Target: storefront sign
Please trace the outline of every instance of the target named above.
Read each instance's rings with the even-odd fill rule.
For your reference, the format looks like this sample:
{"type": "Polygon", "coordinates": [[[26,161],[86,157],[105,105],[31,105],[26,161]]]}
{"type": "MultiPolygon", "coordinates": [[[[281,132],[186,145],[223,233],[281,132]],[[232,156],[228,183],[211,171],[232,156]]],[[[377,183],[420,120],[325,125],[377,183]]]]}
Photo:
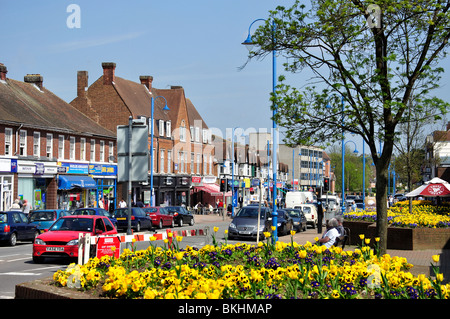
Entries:
{"type": "Polygon", "coordinates": [[[0,159],[0,172],[13,172],[13,173],[17,172],[17,159],[2,159],[4,158],[0,159]]]}
{"type": "Polygon", "coordinates": [[[78,163],[74,163],[58,162],[58,166],[67,168],[66,169],[66,173],[71,174],[85,174],[85,175],[89,174],[89,165],[87,164],[78,163]]]}
{"type": "Polygon", "coordinates": [[[117,258],[121,257],[120,256],[120,241],[118,237],[100,237],[98,238],[97,247],[97,258],[101,259],[100,258],[105,255],[117,258]]]}
{"type": "Polygon", "coordinates": [[[110,165],[94,164],[90,164],[89,167],[89,173],[90,175],[107,176],[116,176],[117,174],[117,166],[115,165],[110,165]]]}
{"type": "Polygon", "coordinates": [[[200,176],[192,176],[191,183],[192,186],[203,186],[202,177],[200,176]]]}

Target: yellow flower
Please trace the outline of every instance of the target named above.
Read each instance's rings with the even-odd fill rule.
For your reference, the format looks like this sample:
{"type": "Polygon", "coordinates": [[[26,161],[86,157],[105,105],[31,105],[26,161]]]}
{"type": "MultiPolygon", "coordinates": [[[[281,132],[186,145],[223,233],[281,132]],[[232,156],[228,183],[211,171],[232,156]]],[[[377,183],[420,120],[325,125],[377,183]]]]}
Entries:
{"type": "Polygon", "coordinates": [[[214,232],[217,232],[219,229],[220,228],[216,226],[213,228],[214,232]]]}
{"type": "Polygon", "coordinates": [[[272,231],[275,231],[276,230],[276,226],[271,226],[272,231]]]}
{"type": "Polygon", "coordinates": [[[156,241],[156,237],[152,235],[150,238],[150,241],[156,241]]]}
{"type": "Polygon", "coordinates": [[[265,238],[267,238],[271,236],[271,233],[269,232],[264,232],[263,235],[264,233],[265,238]]]}
{"type": "Polygon", "coordinates": [[[293,230],[290,231],[291,236],[293,236],[297,233],[293,230]]]}
{"type": "Polygon", "coordinates": [[[337,290],[333,290],[331,294],[332,298],[337,299],[340,297],[339,291],[337,290]]]}
{"type": "Polygon", "coordinates": [[[317,242],[320,240],[318,239],[320,238],[316,237],[313,239],[317,242]]]}
{"type": "Polygon", "coordinates": [[[182,236],[176,236],[176,238],[177,242],[181,242],[183,238],[182,236]]]}
{"type": "Polygon", "coordinates": [[[443,274],[442,273],[438,273],[437,275],[436,273],[436,279],[438,282],[442,282],[443,280],[443,274]]]}
{"type": "Polygon", "coordinates": [[[228,230],[226,229],[224,232],[224,234],[228,234],[228,230]]]}
{"type": "Polygon", "coordinates": [[[380,241],[380,237],[375,237],[375,241],[378,242],[380,241]]]}
{"type": "Polygon", "coordinates": [[[440,258],[440,256],[438,255],[433,255],[432,258],[435,263],[438,263],[440,258]]]}
{"type": "Polygon", "coordinates": [[[170,238],[174,237],[173,236],[173,233],[171,232],[170,232],[166,235],[170,238]]]}
{"type": "Polygon", "coordinates": [[[359,237],[362,241],[365,237],[365,235],[364,234],[360,234],[359,237]]]}
{"type": "Polygon", "coordinates": [[[366,238],[365,240],[365,244],[367,244],[367,246],[370,242],[370,238],[366,238]]]}

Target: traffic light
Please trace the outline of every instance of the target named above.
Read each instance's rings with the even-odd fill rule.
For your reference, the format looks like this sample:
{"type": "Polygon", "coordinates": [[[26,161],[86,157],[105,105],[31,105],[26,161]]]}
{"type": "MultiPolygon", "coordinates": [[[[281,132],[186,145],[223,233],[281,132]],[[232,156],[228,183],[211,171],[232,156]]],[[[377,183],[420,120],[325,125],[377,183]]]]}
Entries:
{"type": "Polygon", "coordinates": [[[220,179],[220,191],[223,192],[227,192],[229,187],[228,186],[228,180],[226,179],[220,179]]]}
{"type": "Polygon", "coordinates": [[[329,191],[330,189],[330,184],[329,186],[330,179],[327,177],[325,177],[323,183],[323,190],[325,191],[329,191]]]}

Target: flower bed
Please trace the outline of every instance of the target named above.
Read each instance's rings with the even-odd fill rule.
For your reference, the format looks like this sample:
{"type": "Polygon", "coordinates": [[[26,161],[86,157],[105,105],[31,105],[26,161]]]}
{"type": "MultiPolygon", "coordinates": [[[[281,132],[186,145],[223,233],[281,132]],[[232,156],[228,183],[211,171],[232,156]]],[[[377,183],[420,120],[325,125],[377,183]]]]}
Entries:
{"type": "Polygon", "coordinates": [[[99,297],[112,298],[141,298],[156,299],[166,298],[221,299],[234,298],[241,299],[320,298],[369,299],[420,299],[450,298],[450,285],[441,285],[443,278],[435,264],[431,263],[435,270],[436,278],[431,278],[424,275],[413,276],[408,270],[412,267],[405,258],[377,255],[377,250],[369,248],[369,241],[365,240],[359,248],[352,251],[344,251],[338,247],[327,248],[309,242],[304,245],[298,245],[291,240],[290,244],[280,242],[272,243],[267,233],[268,240],[257,245],[240,244],[232,245],[226,244],[218,245],[213,235],[214,245],[208,245],[200,249],[190,247],[179,249],[178,244],[183,238],[178,236],[173,245],[166,243],[164,247],[156,247],[151,244],[146,250],[125,250],[118,259],[107,256],[90,259],[86,265],[71,264],[65,271],[59,270],[53,275],[54,285],[78,289],[99,297]]]}

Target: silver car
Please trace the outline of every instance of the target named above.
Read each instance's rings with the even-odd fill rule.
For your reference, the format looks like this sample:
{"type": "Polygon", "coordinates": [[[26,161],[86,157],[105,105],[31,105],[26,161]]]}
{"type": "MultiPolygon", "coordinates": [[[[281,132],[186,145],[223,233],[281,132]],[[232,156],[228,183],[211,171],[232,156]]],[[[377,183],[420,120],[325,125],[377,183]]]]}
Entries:
{"type": "MultiPolygon", "coordinates": [[[[256,239],[258,232],[258,206],[247,206],[242,208],[238,211],[230,224],[228,228],[228,238],[230,239],[239,238],[256,239]]],[[[272,220],[271,215],[270,209],[266,207],[261,207],[260,224],[259,230],[260,238],[263,238],[263,232],[269,230],[271,225],[272,220]]]]}

